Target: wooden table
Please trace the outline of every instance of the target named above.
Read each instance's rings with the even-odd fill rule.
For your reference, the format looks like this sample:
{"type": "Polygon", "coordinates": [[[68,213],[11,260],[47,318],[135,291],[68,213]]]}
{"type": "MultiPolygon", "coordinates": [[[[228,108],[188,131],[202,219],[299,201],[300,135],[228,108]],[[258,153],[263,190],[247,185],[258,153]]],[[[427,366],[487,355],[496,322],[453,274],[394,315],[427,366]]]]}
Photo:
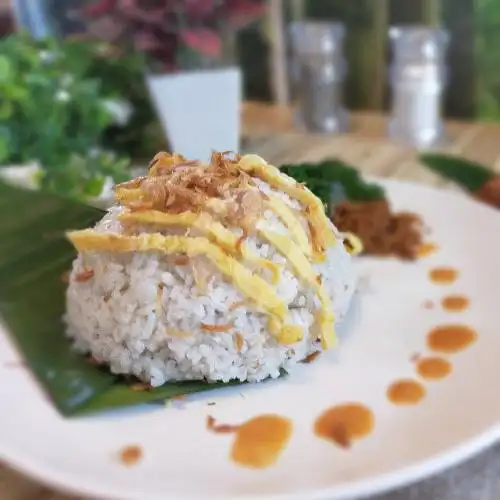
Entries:
{"type": "MultiPolygon", "coordinates": [[[[318,161],[329,156],[335,156],[355,166],[366,173],[384,177],[389,177],[426,183],[431,185],[456,189],[450,184],[422,168],[416,159],[416,151],[402,147],[389,141],[386,134],[387,120],[383,115],[368,113],[356,113],[351,116],[351,133],[337,136],[323,135],[312,135],[293,131],[292,122],[292,113],[289,108],[278,107],[255,103],[247,103],[243,108],[243,148],[245,152],[255,152],[261,155],[268,161],[275,164],[309,161],[318,161]]],[[[451,154],[455,154],[486,165],[500,172],[500,123],[484,123],[449,121],[446,125],[446,140],[436,151],[451,154]]]]}
{"type": "MultiPolygon", "coordinates": [[[[421,167],[416,159],[415,152],[392,143],[385,138],[386,122],[384,117],[372,114],[355,114],[352,118],[352,133],[340,136],[309,135],[292,131],[292,115],[289,109],[250,103],[243,106],[243,149],[247,152],[256,152],[273,164],[320,160],[326,157],[336,156],[358,167],[364,172],[384,177],[391,177],[422,182],[436,186],[457,189],[421,167]]],[[[470,462],[418,485],[382,496],[378,500],[424,500],[431,498],[442,500],[492,500],[500,498],[500,446],[487,452],[470,462]]],[[[454,153],[490,166],[500,172],[500,124],[489,124],[448,122],[447,127],[447,142],[439,149],[444,152],[454,153]]],[[[39,485],[0,465],[0,500],[68,500],[77,498],[57,493],[39,485]]]]}

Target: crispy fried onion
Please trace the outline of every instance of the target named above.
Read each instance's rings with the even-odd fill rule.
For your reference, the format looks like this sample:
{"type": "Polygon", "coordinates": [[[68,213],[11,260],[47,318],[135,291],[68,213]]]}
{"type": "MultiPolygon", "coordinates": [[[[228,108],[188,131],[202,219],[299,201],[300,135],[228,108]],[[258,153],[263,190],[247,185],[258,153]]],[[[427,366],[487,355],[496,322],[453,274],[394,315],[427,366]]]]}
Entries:
{"type": "Polygon", "coordinates": [[[225,253],[222,249],[210,242],[207,238],[197,237],[165,236],[158,234],[145,234],[138,236],[127,236],[99,233],[92,230],[82,230],[66,233],[69,239],[77,250],[81,252],[92,252],[96,251],[122,253],[133,252],[159,251],[168,254],[184,253],[190,257],[203,256],[209,259],[224,276],[232,280],[236,288],[255,303],[258,307],[269,315],[269,330],[282,343],[287,344],[296,342],[303,338],[303,332],[301,328],[284,325],[286,310],[286,306],[277,296],[272,286],[258,276],[254,274],[238,261],[225,253]]]}
{"type": "Polygon", "coordinates": [[[205,332],[212,333],[225,333],[229,331],[233,328],[233,323],[215,324],[211,324],[201,323],[200,325],[200,329],[205,332]]]}
{"type": "MultiPolygon", "coordinates": [[[[172,213],[178,213],[188,210],[200,211],[206,208],[207,200],[212,198],[228,200],[232,203],[235,213],[244,209],[240,201],[234,199],[239,196],[245,198],[249,189],[254,183],[250,175],[238,168],[239,157],[229,158],[228,152],[220,153],[213,152],[210,163],[204,164],[198,161],[188,161],[180,155],[173,155],[163,152],[157,154],[151,163],[148,175],[116,186],[115,192],[116,198],[122,205],[128,206],[134,210],[151,208],[172,213]]],[[[248,213],[242,214],[238,212],[237,216],[248,217],[248,213]]],[[[255,205],[252,201],[252,210],[255,205]]]]}

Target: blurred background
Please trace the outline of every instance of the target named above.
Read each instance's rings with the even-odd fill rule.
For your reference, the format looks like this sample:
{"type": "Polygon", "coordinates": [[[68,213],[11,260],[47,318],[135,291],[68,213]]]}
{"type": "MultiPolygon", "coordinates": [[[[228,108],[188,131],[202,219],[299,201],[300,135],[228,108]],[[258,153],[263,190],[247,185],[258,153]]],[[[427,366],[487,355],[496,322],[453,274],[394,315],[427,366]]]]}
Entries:
{"type": "MultiPolygon", "coordinates": [[[[0,0],[0,165],[16,169],[3,172],[15,179],[22,165],[32,181],[57,191],[70,191],[77,196],[100,196],[108,184],[129,176],[130,166],[141,165],[159,149],[171,148],[191,157],[207,156],[209,149],[239,149],[241,136],[247,132],[245,123],[241,124],[241,107],[257,103],[286,107],[301,101],[302,115],[293,124],[310,132],[337,133],[354,130],[357,124],[338,121],[312,124],[306,115],[311,108],[330,107],[332,115],[355,111],[393,114],[393,122],[411,121],[411,113],[420,115],[407,127],[439,128],[440,119],[497,121],[500,117],[500,28],[500,2],[493,0],[183,0],[0,0]],[[433,86],[436,97],[425,117],[415,99],[412,110],[398,108],[398,91],[397,83],[389,77],[398,44],[402,52],[419,51],[418,63],[426,75],[416,87],[412,79],[413,93],[433,86]],[[293,41],[290,27],[314,21],[329,24],[332,45],[326,45],[324,32],[298,31],[293,41]],[[391,41],[390,28],[417,28],[422,35],[418,47],[402,47],[413,35],[391,41]],[[299,66],[306,50],[316,50],[313,69],[311,56],[299,66]],[[327,97],[316,90],[327,85],[327,97]]],[[[266,116],[253,113],[250,122],[267,121],[266,116]]],[[[418,71],[406,60],[407,75],[418,71]]],[[[433,133],[429,145],[436,141],[438,132],[433,133]]]]}

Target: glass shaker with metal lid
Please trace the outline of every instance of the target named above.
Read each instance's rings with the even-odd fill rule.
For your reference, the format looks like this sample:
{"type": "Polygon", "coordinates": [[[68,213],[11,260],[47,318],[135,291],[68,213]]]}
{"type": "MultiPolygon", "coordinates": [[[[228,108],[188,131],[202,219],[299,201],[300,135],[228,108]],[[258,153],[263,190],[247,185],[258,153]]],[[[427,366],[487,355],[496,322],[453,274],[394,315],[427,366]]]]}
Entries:
{"type": "Polygon", "coordinates": [[[442,97],[447,78],[445,63],[446,50],[449,42],[449,36],[444,30],[417,26],[392,27],[389,33],[392,44],[393,61],[390,70],[390,82],[392,89],[392,106],[389,127],[389,136],[400,143],[420,149],[432,147],[442,141],[444,133],[442,117],[442,97]]]}
{"type": "Polygon", "coordinates": [[[347,68],[343,53],[343,42],[345,35],[345,29],[342,23],[334,22],[300,21],[292,23],[290,29],[293,54],[294,85],[295,97],[297,104],[296,122],[299,127],[311,132],[328,133],[335,133],[344,132],[348,125],[347,113],[343,107],[343,86],[347,68]]]}

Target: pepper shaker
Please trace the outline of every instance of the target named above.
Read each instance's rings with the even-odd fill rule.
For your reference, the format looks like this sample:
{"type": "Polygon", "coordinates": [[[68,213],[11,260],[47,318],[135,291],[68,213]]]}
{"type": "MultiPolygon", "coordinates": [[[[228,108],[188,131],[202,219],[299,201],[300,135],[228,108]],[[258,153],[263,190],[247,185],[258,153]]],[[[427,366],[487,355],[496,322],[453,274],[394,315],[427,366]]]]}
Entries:
{"type": "Polygon", "coordinates": [[[342,23],[331,22],[299,21],[291,23],[290,31],[293,54],[293,75],[295,96],[298,108],[295,118],[297,126],[310,132],[327,133],[339,133],[347,130],[348,123],[347,114],[343,106],[343,86],[347,68],[343,53],[343,42],[345,35],[345,29],[342,23]]]}

